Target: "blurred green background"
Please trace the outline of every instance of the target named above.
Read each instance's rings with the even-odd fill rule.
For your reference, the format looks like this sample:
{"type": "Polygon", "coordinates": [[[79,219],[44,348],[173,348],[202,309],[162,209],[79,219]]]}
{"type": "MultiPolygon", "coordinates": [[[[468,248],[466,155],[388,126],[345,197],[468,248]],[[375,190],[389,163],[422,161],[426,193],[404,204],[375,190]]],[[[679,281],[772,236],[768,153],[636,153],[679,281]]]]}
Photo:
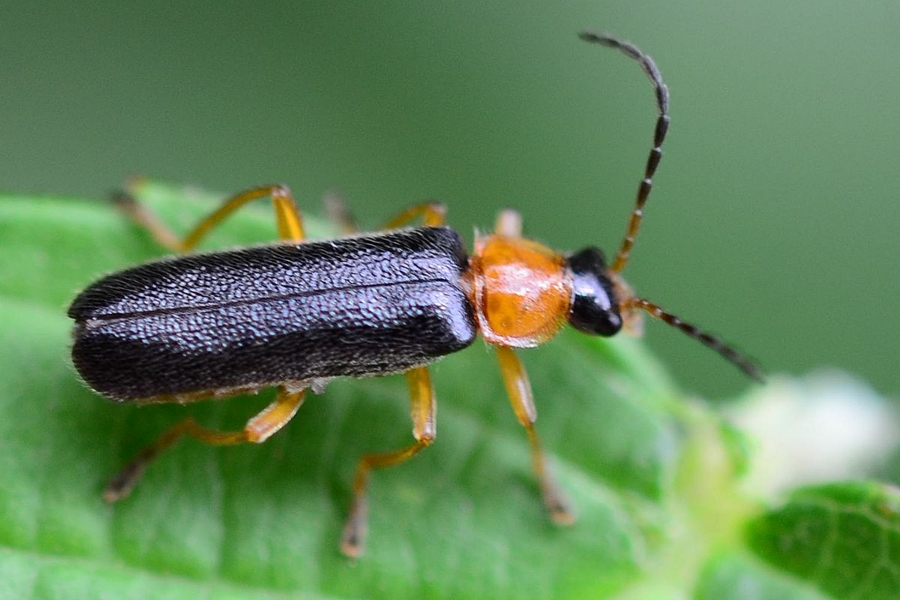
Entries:
{"type": "MultiPolygon", "coordinates": [[[[631,39],[655,57],[672,92],[672,127],[641,236],[626,274],[639,293],[737,344],[772,373],[799,373],[827,365],[855,372],[889,395],[900,391],[897,357],[900,162],[896,150],[900,88],[900,4],[894,0],[767,2],[460,1],[454,2],[92,2],[88,4],[7,0],[0,25],[0,146],[0,191],[100,197],[134,173],[231,192],[262,182],[285,181],[308,212],[319,212],[322,192],[339,188],[363,224],[374,225],[418,199],[439,198],[450,206],[450,222],[470,238],[473,227],[490,228],[497,207],[514,206],[523,212],[528,234],[563,250],[596,243],[612,254],[620,241],[649,146],[655,115],[651,87],[635,64],[620,55],[577,41],[576,32],[589,27],[631,39]]],[[[740,374],[706,349],[660,324],[649,323],[647,339],[686,387],[713,398],[735,394],[746,385],[740,374]]]]}

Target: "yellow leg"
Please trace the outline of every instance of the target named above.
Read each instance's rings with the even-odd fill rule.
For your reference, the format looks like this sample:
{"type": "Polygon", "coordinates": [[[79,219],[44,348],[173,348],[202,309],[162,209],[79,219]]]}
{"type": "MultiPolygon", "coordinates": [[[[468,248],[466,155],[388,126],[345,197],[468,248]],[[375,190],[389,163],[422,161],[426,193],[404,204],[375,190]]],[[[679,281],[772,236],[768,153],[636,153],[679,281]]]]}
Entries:
{"type": "Polygon", "coordinates": [[[383,228],[388,230],[402,227],[421,216],[426,226],[432,226],[436,227],[444,224],[446,217],[446,208],[443,204],[432,202],[427,202],[412,206],[406,209],[387,222],[383,228]]]}
{"type": "Polygon", "coordinates": [[[359,463],[353,485],[353,499],[341,541],[341,550],[345,555],[355,558],[363,552],[367,527],[367,512],[366,493],[371,470],[384,468],[404,462],[432,443],[436,434],[436,399],[427,367],[419,367],[406,372],[411,396],[411,413],[413,424],[413,435],[416,441],[408,447],[392,452],[367,454],[363,456],[359,463]]]}
{"type": "Polygon", "coordinates": [[[290,241],[301,241],[305,238],[302,217],[289,188],[283,185],[266,185],[244,191],[228,199],[216,210],[205,218],[186,236],[182,239],[175,234],[155,215],[124,192],[116,194],[112,199],[131,219],[148,230],[160,244],[176,252],[187,252],[194,248],[206,234],[237,209],[251,201],[266,197],[271,197],[275,211],[279,239],[290,241]]]}
{"type": "MultiPolygon", "coordinates": [[[[426,226],[440,226],[445,223],[446,213],[446,207],[442,204],[434,202],[425,202],[407,208],[388,221],[381,229],[388,230],[399,228],[420,217],[426,226]]],[[[332,192],[323,197],[326,214],[330,220],[338,225],[344,234],[354,234],[360,231],[353,215],[338,193],[332,192]]]]}
{"type": "Polygon", "coordinates": [[[501,373],[515,414],[520,423],[526,430],[531,448],[533,466],[550,516],[555,523],[567,525],[573,523],[575,518],[564,495],[553,480],[549,472],[546,458],[534,426],[537,416],[531,387],[525,369],[511,347],[496,346],[497,355],[500,363],[501,373]]]}
{"type": "Polygon", "coordinates": [[[140,478],[147,467],[151,463],[165,450],[185,436],[192,437],[204,443],[215,445],[229,445],[247,442],[252,443],[261,443],[278,431],[296,414],[304,399],[305,391],[293,392],[280,388],[277,398],[268,406],[248,421],[242,431],[232,432],[221,432],[208,429],[196,423],[193,418],[189,418],[175,425],[165,432],[152,444],[144,449],[109,482],[103,494],[104,501],[114,502],[127,496],[140,478]]]}

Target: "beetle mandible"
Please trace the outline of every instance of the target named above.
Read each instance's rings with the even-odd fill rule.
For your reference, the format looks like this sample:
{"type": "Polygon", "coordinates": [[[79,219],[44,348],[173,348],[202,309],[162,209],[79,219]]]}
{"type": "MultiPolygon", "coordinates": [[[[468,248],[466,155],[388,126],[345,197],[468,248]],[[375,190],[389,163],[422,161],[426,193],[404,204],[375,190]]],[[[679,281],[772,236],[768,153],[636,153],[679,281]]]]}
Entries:
{"type": "Polygon", "coordinates": [[[75,320],[72,360],[81,377],[96,392],[118,403],[188,402],[277,387],[277,398],[236,433],[208,429],[189,418],[168,429],[110,481],[103,495],[108,502],[124,498],[156,455],[186,435],[210,444],[261,443],[282,428],[296,413],[309,389],[319,392],[331,378],[378,376],[405,372],[410,390],[414,443],[396,451],[363,455],[356,470],[351,505],[341,541],[341,551],[351,557],[362,553],[366,530],[366,492],[370,471],[402,463],[433,442],[436,432],[436,400],[428,369],[430,363],[472,344],[478,334],[497,351],[502,377],[517,419],[527,432],[536,476],[552,520],[569,524],[574,516],[551,475],[535,428],[536,412],[528,377],[513,349],[533,347],[549,340],[567,323],[588,335],[612,336],[644,312],[673,326],[724,356],[752,378],[762,379],[756,364],[716,338],[633,293],[621,277],[637,236],[669,123],[669,93],[653,60],[630,43],[605,34],[581,33],[581,40],[617,49],[638,62],[654,86],[658,114],[650,152],[623,240],[611,265],[595,246],[566,255],[522,237],[519,213],[501,211],[492,234],[478,236],[470,256],[457,233],[444,225],[444,206],[430,202],[411,207],[386,224],[385,232],[323,241],[305,242],[302,217],[288,187],[279,184],[257,187],[231,197],[181,239],[128,195],[119,195],[117,204],[167,248],[186,254],[217,224],[246,203],[269,196],[274,204],[280,244],[163,259],[109,275],[90,285],[72,303],[67,314],[75,320]],[[420,218],[425,226],[406,227],[420,218]]]}

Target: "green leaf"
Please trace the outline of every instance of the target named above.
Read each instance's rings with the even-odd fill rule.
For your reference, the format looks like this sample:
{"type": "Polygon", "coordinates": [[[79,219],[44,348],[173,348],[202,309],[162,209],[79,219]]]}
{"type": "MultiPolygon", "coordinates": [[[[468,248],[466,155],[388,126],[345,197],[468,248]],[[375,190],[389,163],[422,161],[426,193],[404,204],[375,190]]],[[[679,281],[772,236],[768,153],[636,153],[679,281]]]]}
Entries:
{"type": "Polygon", "coordinates": [[[749,523],[747,533],[750,546],[764,559],[837,598],[857,598],[869,600],[896,599],[900,594],[900,490],[890,486],[866,482],[852,482],[802,488],[793,492],[783,505],[757,517],[749,523]]]}
{"type": "MultiPolygon", "coordinates": [[[[152,465],[131,496],[110,507],[99,496],[109,476],[170,425],[189,415],[214,428],[234,431],[272,398],[271,391],[221,402],[140,407],[113,405],[81,385],[67,355],[71,326],[65,308],[78,291],[103,274],[163,255],[151,238],[100,200],[0,197],[0,413],[0,598],[387,598],[613,598],[617,600],[703,598],[788,598],[782,590],[807,590],[796,598],[819,599],[807,585],[752,558],[745,546],[746,523],[762,509],[738,484],[748,460],[746,440],[712,413],[683,399],[639,342],[623,337],[605,341],[567,332],[537,350],[520,352],[532,381],[540,415],[538,429],[556,475],[580,516],[575,526],[559,528],[549,523],[532,473],[527,438],[512,413],[491,352],[480,342],[432,367],[440,407],[436,444],[406,464],[375,473],[369,490],[370,524],[367,554],[354,563],[337,551],[356,463],[363,453],[404,447],[412,439],[406,386],[402,377],[333,381],[323,395],[309,397],[295,420],[265,444],[214,448],[189,440],[175,446],[152,465]]],[[[143,182],[134,187],[139,199],[180,232],[187,231],[219,198],[200,191],[143,182]]],[[[242,211],[217,229],[203,247],[209,249],[265,242],[276,234],[270,209],[261,202],[242,211]]],[[[754,522],[753,549],[765,547],[767,515],[754,522]]],[[[797,573],[795,563],[770,548],[766,559],[797,573]]],[[[308,218],[308,229],[316,237],[333,233],[327,225],[308,218]]],[[[873,558],[860,551],[854,566],[873,558]]]]}
{"type": "Polygon", "coordinates": [[[701,576],[699,584],[694,596],[695,600],[827,600],[826,596],[810,588],[801,582],[774,571],[753,558],[738,552],[727,552],[710,560],[701,576]]]}
{"type": "MultiPolygon", "coordinates": [[[[508,405],[492,354],[480,343],[433,368],[440,406],[438,442],[414,461],[374,475],[370,496],[370,532],[367,553],[357,564],[340,555],[337,546],[356,462],[364,452],[402,447],[411,439],[405,383],[402,378],[334,382],[323,396],[310,398],[294,422],[264,445],[215,449],[187,440],[155,462],[130,498],[109,507],[98,496],[107,478],[166,427],[190,413],[209,426],[237,429],[271,394],[189,406],[122,407],[107,403],[80,384],[66,356],[71,326],[64,308],[76,292],[101,274],[162,255],[148,235],[125,220],[104,201],[8,198],[0,199],[0,372],[5,383],[0,400],[0,516],[0,571],[12,597],[213,597],[287,597],[298,591],[330,597],[363,597],[378,589],[383,597],[534,598],[612,592],[641,577],[647,555],[662,542],[664,482],[677,456],[679,433],[662,406],[668,387],[637,344],[626,341],[611,345],[567,338],[525,355],[541,407],[540,431],[560,480],[581,516],[577,526],[559,529],[548,522],[532,475],[526,440],[508,405]]],[[[146,184],[138,187],[141,199],[181,232],[214,205],[210,196],[146,184]]],[[[270,212],[262,206],[249,208],[217,230],[206,245],[211,248],[272,239],[275,229],[270,212]]],[[[312,223],[314,234],[327,229],[312,223]]]]}

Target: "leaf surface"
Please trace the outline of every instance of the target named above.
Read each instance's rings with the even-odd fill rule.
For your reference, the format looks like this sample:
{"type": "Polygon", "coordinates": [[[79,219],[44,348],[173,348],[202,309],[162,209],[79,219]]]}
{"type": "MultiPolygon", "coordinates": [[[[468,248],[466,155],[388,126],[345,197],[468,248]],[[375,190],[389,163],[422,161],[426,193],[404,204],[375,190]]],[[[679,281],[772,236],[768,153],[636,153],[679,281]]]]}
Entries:
{"type": "MultiPolygon", "coordinates": [[[[769,600],[896,599],[899,554],[896,490],[874,484],[846,484],[798,491],[785,505],[767,511],[738,483],[749,459],[740,433],[723,425],[715,414],[683,399],[639,342],[622,337],[604,341],[567,332],[540,348],[521,352],[534,388],[539,414],[538,429],[555,473],[580,518],[571,528],[551,525],[534,481],[526,437],[511,411],[492,353],[481,341],[432,367],[440,414],[436,443],[410,462],[374,474],[370,488],[368,552],[357,562],[343,557],[337,549],[357,460],[365,452],[395,450],[411,442],[407,389],[402,377],[333,381],[323,395],[310,397],[292,422],[262,446],[210,447],[188,439],[154,462],[131,496],[110,507],[99,498],[107,479],[166,428],[190,414],[209,427],[234,431],[273,397],[270,391],[220,402],[142,407],[112,405],[81,385],[67,355],[72,326],[65,309],[77,292],[101,275],[165,255],[149,236],[100,200],[1,197],[0,206],[0,436],[0,598],[270,599],[293,598],[530,598],[769,600]]],[[[207,193],[143,181],[134,188],[138,198],[179,232],[185,232],[220,199],[207,193]]],[[[202,245],[202,251],[270,241],[276,232],[270,208],[259,203],[230,218],[202,245]]],[[[333,234],[327,224],[307,219],[312,237],[333,234]]]]}
{"type": "MultiPolygon", "coordinates": [[[[6,584],[37,598],[102,596],[147,598],[228,597],[289,597],[299,590],[317,597],[368,597],[376,589],[384,597],[543,598],[618,591],[640,576],[665,527],[665,482],[677,456],[679,433],[664,408],[670,388],[637,343],[585,341],[570,335],[525,355],[540,406],[540,431],[559,479],[581,517],[576,527],[558,528],[548,521],[533,478],[526,439],[509,406],[492,355],[481,342],[433,367],[439,402],[439,435],[434,447],[403,466],[376,473],[370,490],[370,533],[366,556],[354,564],[336,550],[356,462],[365,451],[398,449],[412,439],[404,378],[335,381],[322,396],[312,396],[292,423],[264,445],[219,448],[184,441],[155,462],[130,497],[110,507],[99,499],[105,481],[145,444],[188,413],[209,426],[237,430],[272,394],[188,406],[115,407],[81,385],[67,357],[71,324],[64,309],[78,291],[100,275],[164,255],[148,236],[100,200],[0,198],[0,368],[5,385],[0,392],[0,481],[0,571],[6,584]]],[[[209,195],[145,183],[136,188],[142,201],[182,233],[214,204],[209,195]]],[[[203,247],[218,248],[273,239],[275,221],[265,206],[248,208],[224,224],[203,247]]],[[[309,228],[321,235],[328,228],[314,223],[309,228]]]]}

